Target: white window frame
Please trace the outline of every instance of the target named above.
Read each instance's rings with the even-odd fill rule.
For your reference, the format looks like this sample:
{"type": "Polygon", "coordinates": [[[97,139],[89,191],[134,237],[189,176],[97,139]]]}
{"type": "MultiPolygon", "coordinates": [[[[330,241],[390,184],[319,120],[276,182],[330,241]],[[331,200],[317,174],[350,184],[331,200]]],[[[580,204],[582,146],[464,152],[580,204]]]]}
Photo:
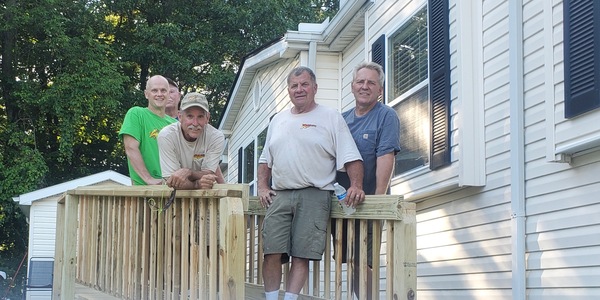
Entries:
{"type": "MultiPolygon", "coordinates": [[[[390,53],[391,38],[406,24],[411,21],[412,17],[424,8],[427,9],[427,2],[425,2],[419,6],[406,16],[406,18],[400,22],[390,33],[386,35],[386,42],[385,52],[386,62],[388,65],[386,69],[391,69],[391,61],[390,57],[392,53],[390,53]]],[[[387,104],[394,109],[398,105],[423,88],[427,87],[429,83],[429,79],[427,76],[427,79],[420,82],[394,99],[388,98],[387,104]]],[[[417,173],[421,173],[428,170],[429,162],[429,157],[427,163],[422,166],[417,167],[398,174],[394,170],[393,178],[396,177],[409,175],[417,173]]],[[[391,76],[391,71],[386,73],[386,94],[391,95],[392,84],[390,80],[391,76]]],[[[427,156],[429,156],[430,141],[429,140],[430,132],[426,133],[427,141],[427,156]]]]}
{"type": "Polygon", "coordinates": [[[600,113],[597,109],[571,119],[565,119],[564,114],[564,56],[556,55],[556,52],[565,53],[559,48],[564,46],[563,34],[556,34],[556,30],[564,30],[564,22],[563,11],[557,11],[565,8],[561,5],[554,5],[552,1],[543,2],[544,18],[545,83],[546,143],[546,161],[551,162],[571,163],[572,157],[581,155],[600,149],[600,124],[598,120],[600,113]]]}

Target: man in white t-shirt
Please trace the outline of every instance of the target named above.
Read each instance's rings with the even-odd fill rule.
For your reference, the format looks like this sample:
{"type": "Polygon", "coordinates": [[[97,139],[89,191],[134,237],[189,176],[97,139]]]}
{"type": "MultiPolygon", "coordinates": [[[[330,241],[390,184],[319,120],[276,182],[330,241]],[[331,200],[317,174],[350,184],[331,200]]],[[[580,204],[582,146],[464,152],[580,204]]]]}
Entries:
{"type": "Polygon", "coordinates": [[[276,114],[269,125],[264,147],[259,160],[258,175],[258,189],[261,205],[267,209],[262,228],[264,257],[263,264],[263,273],[265,296],[266,300],[278,299],[282,276],[282,261],[288,261],[292,257],[292,263],[287,276],[285,300],[296,300],[308,277],[309,261],[321,260],[326,244],[327,225],[329,220],[333,187],[337,171],[347,171],[350,181],[345,204],[353,206],[364,201],[362,159],[346,123],[339,112],[332,108],[317,104],[315,100],[317,89],[316,76],[310,68],[301,66],[291,70],[287,78],[288,92],[293,106],[276,114]]]}
{"type": "Polygon", "coordinates": [[[158,143],[161,169],[167,185],[176,189],[203,189],[212,188],[214,183],[225,183],[219,165],[220,158],[224,149],[224,134],[209,124],[210,116],[208,102],[205,96],[199,93],[193,92],[185,95],[181,103],[181,109],[179,113],[179,121],[163,128],[158,135],[158,143]]]}

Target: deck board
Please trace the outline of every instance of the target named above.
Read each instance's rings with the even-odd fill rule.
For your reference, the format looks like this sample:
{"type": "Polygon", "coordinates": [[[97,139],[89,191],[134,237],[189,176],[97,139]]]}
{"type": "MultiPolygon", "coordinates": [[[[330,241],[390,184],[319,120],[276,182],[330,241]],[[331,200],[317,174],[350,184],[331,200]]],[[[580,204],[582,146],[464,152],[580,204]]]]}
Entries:
{"type": "Polygon", "coordinates": [[[113,296],[89,287],[76,283],[75,286],[75,299],[80,300],[118,300],[120,299],[113,296]]]}

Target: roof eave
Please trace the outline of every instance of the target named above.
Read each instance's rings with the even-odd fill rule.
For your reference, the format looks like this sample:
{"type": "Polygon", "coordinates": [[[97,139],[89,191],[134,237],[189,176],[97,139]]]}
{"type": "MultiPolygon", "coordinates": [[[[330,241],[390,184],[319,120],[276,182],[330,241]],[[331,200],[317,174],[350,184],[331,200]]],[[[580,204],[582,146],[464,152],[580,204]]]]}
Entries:
{"type": "MultiPolygon", "coordinates": [[[[295,57],[298,53],[309,49],[309,43],[317,42],[317,51],[330,52],[341,51],[347,47],[350,42],[364,30],[364,17],[368,4],[372,3],[372,0],[348,0],[330,22],[325,20],[323,30],[319,31],[314,30],[302,31],[287,31],[283,38],[277,42],[245,57],[242,63],[219,123],[219,129],[224,132],[231,133],[245,96],[251,87],[252,80],[258,69],[283,58],[295,57]]],[[[317,25],[311,28],[318,28],[317,25]]]]}
{"type": "Polygon", "coordinates": [[[131,181],[130,178],[115,171],[108,170],[103,172],[68,181],[66,182],[40,189],[14,197],[13,200],[22,206],[30,206],[35,201],[53,196],[81,186],[85,186],[102,182],[109,180],[125,185],[131,185],[131,181]]]}

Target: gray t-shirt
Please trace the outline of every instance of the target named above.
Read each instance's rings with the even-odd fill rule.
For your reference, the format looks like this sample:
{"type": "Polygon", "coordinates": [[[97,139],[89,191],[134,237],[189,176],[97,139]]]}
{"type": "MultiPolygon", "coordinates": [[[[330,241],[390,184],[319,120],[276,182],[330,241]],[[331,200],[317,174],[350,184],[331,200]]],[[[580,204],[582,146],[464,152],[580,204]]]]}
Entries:
{"type": "MultiPolygon", "coordinates": [[[[350,109],[342,114],[351,132],[363,159],[364,172],[363,183],[363,189],[367,195],[375,195],[376,182],[377,158],[386,154],[394,152],[394,156],[400,149],[399,119],[394,109],[379,102],[378,102],[368,113],[363,116],[357,117],[355,114],[355,108],[350,109]]],[[[343,186],[348,188],[350,183],[346,172],[338,172],[337,177],[338,182],[343,186]]]]}
{"type": "Polygon", "coordinates": [[[206,125],[202,133],[194,142],[190,142],[185,139],[181,130],[180,122],[177,122],[163,128],[158,135],[158,145],[161,168],[163,177],[169,177],[178,169],[185,168],[196,171],[210,170],[216,173],[224,148],[224,134],[209,124],[206,125]]]}

